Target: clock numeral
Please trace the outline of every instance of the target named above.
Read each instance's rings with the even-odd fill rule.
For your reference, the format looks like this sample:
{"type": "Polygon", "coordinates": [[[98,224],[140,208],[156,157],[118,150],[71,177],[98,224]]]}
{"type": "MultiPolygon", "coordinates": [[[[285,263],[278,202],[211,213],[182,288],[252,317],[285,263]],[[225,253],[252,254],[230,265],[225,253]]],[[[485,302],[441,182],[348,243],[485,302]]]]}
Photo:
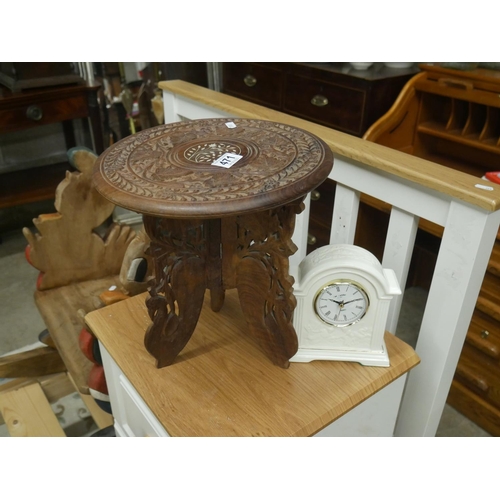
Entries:
{"type": "Polygon", "coordinates": [[[331,311],[328,311],[324,314],[327,316],[329,316],[331,313],[331,311]]]}

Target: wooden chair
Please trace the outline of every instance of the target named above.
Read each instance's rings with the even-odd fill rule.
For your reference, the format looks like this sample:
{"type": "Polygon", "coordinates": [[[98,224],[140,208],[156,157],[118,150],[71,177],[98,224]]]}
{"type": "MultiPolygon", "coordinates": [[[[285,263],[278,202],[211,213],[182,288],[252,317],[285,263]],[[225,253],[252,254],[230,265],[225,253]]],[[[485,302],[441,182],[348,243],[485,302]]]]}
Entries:
{"type": "Polygon", "coordinates": [[[76,390],[87,405],[99,428],[110,426],[113,417],[100,409],[90,394],[88,379],[94,364],[82,352],[79,336],[84,326],[83,318],[86,313],[145,290],[146,278],[140,283],[130,277],[131,269],[135,271],[137,261],[147,259],[143,252],[149,241],[142,230],[136,234],[131,227],[108,223],[115,206],[99,195],[92,186],[92,171],[96,156],[92,151],[82,148],[74,148],[68,152],[70,162],[78,171],[68,172],[57,188],[55,198],[56,213],[41,215],[33,221],[38,233],[24,227],[23,232],[28,242],[26,254],[28,262],[40,271],[35,293],[35,303],[48,329],[39,339],[48,346],[0,358],[0,377],[14,379],[0,387],[0,411],[12,435],[60,436],[64,433],[50,407],[50,403],[76,390]]]}
{"type": "MultiPolygon", "coordinates": [[[[159,84],[164,91],[165,119],[167,123],[185,119],[236,117],[270,120],[305,129],[321,137],[331,148],[335,159],[330,178],[337,183],[331,229],[330,243],[353,243],[361,195],[383,204],[390,213],[390,220],[385,242],[383,266],[394,270],[404,291],[419,221],[423,218],[443,227],[443,236],[419,333],[416,351],[422,362],[409,373],[393,435],[398,436],[431,436],[435,435],[500,222],[500,186],[422,159],[275,111],[181,81],[170,81],[159,84]]],[[[306,209],[297,219],[294,239],[299,249],[289,262],[292,274],[307,253],[308,199],[306,209]]],[[[396,333],[402,296],[392,301],[387,330],[396,333]]],[[[92,313],[88,318],[95,327],[105,332],[104,316],[92,313]]],[[[138,366],[125,362],[120,368],[133,372],[138,366]]],[[[127,389],[136,399],[139,382],[127,389]]],[[[344,418],[357,420],[356,410],[350,411],[344,418]]],[[[145,381],[146,390],[153,390],[153,382],[145,381]]],[[[360,428],[366,421],[366,414],[358,422],[360,428]]],[[[123,373],[115,381],[122,380],[123,373]]]]}

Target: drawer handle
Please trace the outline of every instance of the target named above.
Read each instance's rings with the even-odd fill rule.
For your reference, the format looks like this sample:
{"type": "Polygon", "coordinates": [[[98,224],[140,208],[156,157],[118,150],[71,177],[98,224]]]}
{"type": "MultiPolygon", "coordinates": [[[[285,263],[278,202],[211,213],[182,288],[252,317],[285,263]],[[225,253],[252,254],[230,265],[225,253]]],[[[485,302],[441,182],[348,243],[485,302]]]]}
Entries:
{"type": "Polygon", "coordinates": [[[35,105],[30,105],[32,106],[29,106],[26,112],[26,114],[27,118],[35,121],[39,121],[43,117],[43,113],[41,108],[40,107],[35,105]]]}
{"type": "Polygon", "coordinates": [[[311,201],[316,201],[320,199],[321,195],[319,191],[317,190],[313,190],[311,193],[311,201]]]}
{"type": "Polygon", "coordinates": [[[314,106],[321,107],[328,105],[328,100],[325,96],[319,95],[315,95],[311,100],[311,102],[314,106]]]}
{"type": "Polygon", "coordinates": [[[257,81],[257,79],[252,75],[248,75],[244,77],[244,82],[248,87],[252,87],[256,85],[257,81]]]}
{"type": "Polygon", "coordinates": [[[485,339],[490,335],[489,331],[485,330],[484,330],[482,331],[481,332],[481,338],[485,339]]]}
{"type": "Polygon", "coordinates": [[[497,362],[500,358],[500,346],[495,345],[490,339],[489,341],[490,333],[488,330],[481,330],[478,335],[472,333],[467,335],[467,342],[471,345],[491,358],[492,358],[497,362]]]}
{"type": "Polygon", "coordinates": [[[314,236],[310,234],[308,234],[307,240],[307,244],[309,245],[313,245],[317,242],[317,238],[314,236]]]}

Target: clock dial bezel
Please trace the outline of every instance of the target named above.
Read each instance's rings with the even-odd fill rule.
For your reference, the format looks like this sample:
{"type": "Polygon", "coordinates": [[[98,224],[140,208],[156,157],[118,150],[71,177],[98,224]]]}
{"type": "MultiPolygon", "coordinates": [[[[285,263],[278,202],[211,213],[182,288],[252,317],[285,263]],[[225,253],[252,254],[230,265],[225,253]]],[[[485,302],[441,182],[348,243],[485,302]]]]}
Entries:
{"type": "Polygon", "coordinates": [[[338,328],[342,328],[350,326],[358,322],[364,318],[369,308],[370,304],[369,296],[364,287],[359,283],[353,280],[347,279],[336,279],[321,287],[316,294],[314,300],[314,311],[317,317],[325,324],[338,328]],[[332,320],[324,317],[319,310],[319,301],[325,291],[334,286],[345,285],[347,284],[353,286],[363,295],[365,303],[365,307],[363,312],[351,322],[341,322],[332,320]]]}

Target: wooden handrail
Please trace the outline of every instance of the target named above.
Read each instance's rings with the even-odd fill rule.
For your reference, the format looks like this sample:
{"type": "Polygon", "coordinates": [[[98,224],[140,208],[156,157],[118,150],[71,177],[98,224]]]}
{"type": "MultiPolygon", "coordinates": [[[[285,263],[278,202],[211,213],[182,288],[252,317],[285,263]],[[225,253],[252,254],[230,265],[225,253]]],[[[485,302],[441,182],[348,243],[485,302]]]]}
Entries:
{"type": "Polygon", "coordinates": [[[302,119],[205,88],[179,80],[171,80],[158,83],[160,88],[182,97],[196,101],[210,107],[218,109],[236,117],[267,120],[278,122],[304,129],[322,138],[330,147],[334,155],[342,156],[375,168],[451,197],[468,203],[490,212],[500,211],[500,186],[459,171],[377,144],[302,119]],[[478,183],[493,190],[490,191],[475,187],[478,183]]]}

